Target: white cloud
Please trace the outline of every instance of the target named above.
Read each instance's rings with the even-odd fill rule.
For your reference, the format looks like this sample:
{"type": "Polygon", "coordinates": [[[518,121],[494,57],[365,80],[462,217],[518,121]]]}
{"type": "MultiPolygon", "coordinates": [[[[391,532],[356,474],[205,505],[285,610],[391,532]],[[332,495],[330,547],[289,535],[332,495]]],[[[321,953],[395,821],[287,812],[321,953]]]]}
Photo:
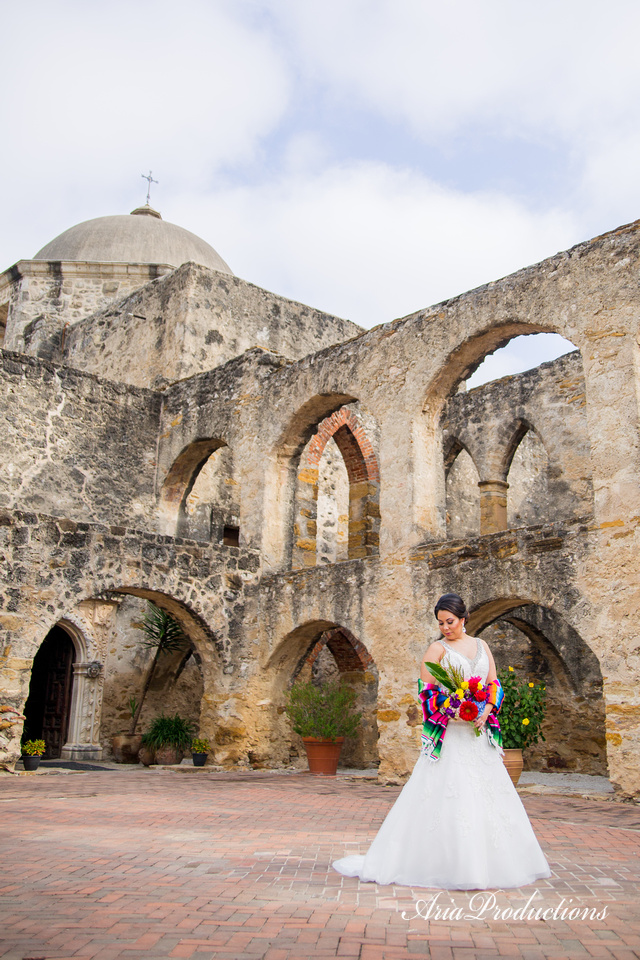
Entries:
{"type": "Polygon", "coordinates": [[[551,254],[574,241],[576,229],[571,217],[558,212],[531,213],[522,205],[503,196],[486,193],[468,194],[444,188],[412,171],[398,170],[382,164],[357,163],[328,167],[310,176],[297,169],[270,183],[227,190],[203,202],[185,193],[175,207],[177,218],[211,241],[238,275],[283,294],[369,326],[398,317],[498,277],[551,254]]]}
{"type": "Polygon", "coordinates": [[[605,10],[597,0],[538,0],[537,4],[498,0],[447,0],[393,0],[326,0],[322,4],[302,3],[295,0],[264,4],[275,11],[295,53],[301,73],[331,87],[336,97],[351,97],[394,118],[404,118],[417,134],[431,140],[472,124],[493,125],[493,132],[561,138],[590,137],[596,129],[636,123],[640,66],[636,50],[640,21],[640,9],[634,0],[610,0],[605,10]]]}
{"type": "Polygon", "coordinates": [[[151,168],[162,184],[163,197],[186,187],[207,191],[222,165],[253,163],[263,140],[283,118],[291,92],[290,72],[263,29],[246,15],[243,20],[235,3],[192,0],[179,8],[169,1],[101,4],[81,2],[47,3],[38,1],[4,10],[5,45],[0,66],[4,79],[3,129],[10,146],[0,154],[2,182],[13,186],[3,192],[4,221],[13,224],[5,263],[32,254],[52,236],[80,219],[128,210],[144,200],[144,185],[139,175],[151,168]],[[33,219],[34,211],[43,232],[38,238],[26,228],[25,218],[33,219]],[[28,31],[28,43],[18,41],[28,31]]]}

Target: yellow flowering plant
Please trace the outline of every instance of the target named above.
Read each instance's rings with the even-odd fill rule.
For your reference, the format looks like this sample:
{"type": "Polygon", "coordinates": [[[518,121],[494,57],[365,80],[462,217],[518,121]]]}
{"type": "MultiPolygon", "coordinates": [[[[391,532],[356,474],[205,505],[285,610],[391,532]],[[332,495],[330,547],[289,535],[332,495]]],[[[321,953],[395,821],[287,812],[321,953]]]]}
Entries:
{"type": "Polygon", "coordinates": [[[504,698],[499,716],[499,720],[503,738],[503,745],[505,749],[516,748],[523,749],[545,739],[540,729],[545,718],[546,706],[546,694],[544,685],[518,678],[512,666],[506,671],[500,672],[498,676],[504,692],[504,698]]]}
{"type": "Polygon", "coordinates": [[[45,742],[42,738],[37,740],[30,740],[26,741],[21,744],[21,751],[22,755],[31,756],[42,756],[46,749],[45,742]]]}

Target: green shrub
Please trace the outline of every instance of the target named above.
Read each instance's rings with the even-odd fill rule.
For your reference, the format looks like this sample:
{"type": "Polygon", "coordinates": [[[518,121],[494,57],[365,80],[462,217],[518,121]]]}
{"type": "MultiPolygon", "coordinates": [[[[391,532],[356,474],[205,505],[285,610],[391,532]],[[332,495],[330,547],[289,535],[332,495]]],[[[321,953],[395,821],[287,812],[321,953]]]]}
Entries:
{"type": "Polygon", "coordinates": [[[155,749],[165,746],[173,746],[185,750],[189,748],[194,732],[192,722],[178,715],[168,716],[162,714],[153,720],[149,729],[142,737],[142,744],[155,749]]]}
{"type": "Polygon", "coordinates": [[[504,690],[504,700],[498,717],[503,737],[503,748],[525,748],[545,739],[541,732],[541,726],[545,718],[546,706],[546,688],[541,684],[518,679],[513,668],[509,666],[508,670],[497,675],[504,690]]]}
{"type": "Polygon", "coordinates": [[[208,753],[210,749],[210,744],[208,739],[194,738],[191,744],[191,749],[192,753],[208,753]]]}
{"type": "Polygon", "coordinates": [[[354,690],[343,684],[333,682],[318,687],[310,682],[296,685],[290,691],[285,709],[292,721],[294,731],[301,736],[327,740],[334,740],[339,737],[353,736],[357,731],[362,713],[353,711],[357,696],[354,690]]]}
{"type": "Polygon", "coordinates": [[[46,749],[45,741],[42,739],[37,740],[30,740],[26,741],[21,744],[21,754],[29,756],[42,756],[46,749]]]}

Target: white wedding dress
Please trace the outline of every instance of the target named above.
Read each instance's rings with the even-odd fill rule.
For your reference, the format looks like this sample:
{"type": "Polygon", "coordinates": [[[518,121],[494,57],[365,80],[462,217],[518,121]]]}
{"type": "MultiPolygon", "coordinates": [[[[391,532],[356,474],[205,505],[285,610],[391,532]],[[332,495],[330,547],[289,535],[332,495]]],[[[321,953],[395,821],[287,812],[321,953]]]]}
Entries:
{"type": "MultiPolygon", "coordinates": [[[[550,876],[549,867],[535,836],[525,810],[504,766],[499,750],[490,744],[486,731],[479,737],[475,736],[473,725],[463,721],[450,721],[447,727],[439,760],[433,762],[422,751],[411,776],[386,818],[366,855],[348,856],[333,863],[333,867],[343,875],[377,883],[448,889],[478,889],[519,887],[550,876]]],[[[471,660],[456,651],[442,639],[445,650],[442,666],[452,665],[463,670],[465,679],[479,675],[484,683],[488,674],[489,660],[482,644],[478,639],[476,656],[471,660]]]]}

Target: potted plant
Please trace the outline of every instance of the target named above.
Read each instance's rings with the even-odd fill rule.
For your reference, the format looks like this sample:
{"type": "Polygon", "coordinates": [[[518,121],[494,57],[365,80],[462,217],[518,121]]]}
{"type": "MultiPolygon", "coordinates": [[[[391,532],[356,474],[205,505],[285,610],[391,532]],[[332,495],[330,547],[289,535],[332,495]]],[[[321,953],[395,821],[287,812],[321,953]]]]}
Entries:
{"type": "Polygon", "coordinates": [[[541,731],[541,727],[545,717],[546,705],[546,686],[517,678],[513,667],[509,666],[506,672],[500,673],[498,677],[504,690],[504,700],[498,717],[503,737],[504,763],[514,784],[517,784],[523,768],[523,760],[522,751],[529,746],[545,739],[541,731]]]}
{"type": "Polygon", "coordinates": [[[33,771],[37,770],[41,759],[46,749],[45,741],[42,738],[37,740],[30,740],[26,741],[21,744],[21,751],[24,768],[27,771],[33,771]]]}
{"type": "MultiPolygon", "coordinates": [[[[138,752],[141,746],[141,735],[132,735],[128,733],[117,735],[112,738],[111,743],[115,761],[119,763],[138,763],[138,752]]],[[[138,706],[138,702],[133,694],[128,701],[128,709],[132,719],[135,717],[138,706]]]]}
{"type": "Polygon", "coordinates": [[[310,682],[292,686],[285,709],[292,721],[294,731],[302,737],[308,760],[310,773],[317,775],[335,775],[344,738],[356,734],[362,714],[353,710],[357,696],[354,690],[342,683],[333,682],[318,686],[310,682]]]}
{"type": "Polygon", "coordinates": [[[204,738],[194,738],[191,743],[192,758],[194,766],[204,766],[207,758],[210,747],[208,739],[204,738]]]}
{"type": "Polygon", "coordinates": [[[134,695],[129,698],[128,705],[131,717],[128,733],[117,735],[111,739],[115,762],[134,763],[138,762],[138,754],[142,744],[142,736],[135,734],[144,702],[151,685],[159,660],[163,655],[175,652],[185,647],[188,640],[179,623],[167,612],[148,602],[144,618],[139,626],[144,636],[143,645],[153,649],[155,653],[146,675],[139,701],[134,695]]]}
{"type": "Polygon", "coordinates": [[[153,720],[149,729],[142,737],[142,747],[151,748],[155,756],[155,762],[168,765],[178,764],[182,759],[191,742],[193,734],[193,726],[192,722],[178,715],[168,716],[161,714],[153,720]]]}

